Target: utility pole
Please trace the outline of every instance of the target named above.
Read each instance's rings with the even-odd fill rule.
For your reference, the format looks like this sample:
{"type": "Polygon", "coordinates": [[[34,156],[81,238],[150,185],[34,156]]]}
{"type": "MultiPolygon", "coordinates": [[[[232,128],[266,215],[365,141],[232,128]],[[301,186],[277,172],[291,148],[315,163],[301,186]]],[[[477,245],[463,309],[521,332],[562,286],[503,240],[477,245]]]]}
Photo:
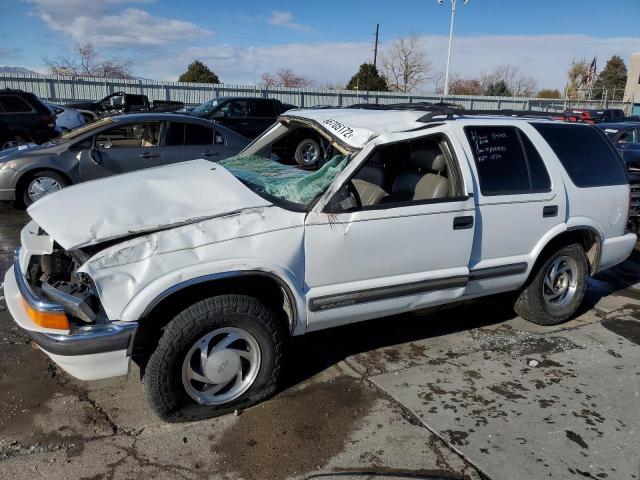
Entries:
{"type": "Polygon", "coordinates": [[[376,67],[377,61],[377,56],[379,41],[379,24],[376,24],[375,40],[374,53],[373,63],[374,67],[376,67]]]}
{"type": "MultiPolygon", "coordinates": [[[[451,0],[451,12],[450,29],[449,36],[448,51],[446,69],[445,77],[444,94],[445,96],[448,95],[449,87],[449,78],[450,64],[452,44],[453,31],[454,25],[454,20],[457,0],[451,0]]],[[[440,5],[444,4],[444,0],[437,0],[440,5]]],[[[469,0],[464,0],[463,5],[467,4],[469,0]]]]}

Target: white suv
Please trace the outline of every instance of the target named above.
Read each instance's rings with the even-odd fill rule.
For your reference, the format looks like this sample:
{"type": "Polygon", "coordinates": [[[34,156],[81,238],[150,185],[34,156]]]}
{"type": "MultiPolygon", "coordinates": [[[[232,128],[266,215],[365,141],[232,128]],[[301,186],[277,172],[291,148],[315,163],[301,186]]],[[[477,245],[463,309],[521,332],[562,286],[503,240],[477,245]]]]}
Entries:
{"type": "Polygon", "coordinates": [[[28,332],[36,344],[67,372],[83,380],[126,375],[132,358],[139,363],[151,408],[164,420],[175,421],[216,415],[246,407],[271,395],[277,389],[287,337],[345,324],[503,292],[518,291],[515,311],[532,322],[552,326],[572,316],[583,299],[587,276],[624,261],[635,246],[636,236],[626,231],[629,191],[625,168],[613,147],[599,130],[587,125],[559,123],[539,118],[465,114],[440,108],[332,109],[290,111],[238,156],[215,164],[201,159],[80,184],[41,199],[28,210],[33,220],[23,229],[14,267],[5,274],[5,297],[15,321],[28,332]],[[282,148],[287,136],[299,134],[302,128],[318,136],[326,162],[315,173],[281,163],[293,157],[282,148]]]}

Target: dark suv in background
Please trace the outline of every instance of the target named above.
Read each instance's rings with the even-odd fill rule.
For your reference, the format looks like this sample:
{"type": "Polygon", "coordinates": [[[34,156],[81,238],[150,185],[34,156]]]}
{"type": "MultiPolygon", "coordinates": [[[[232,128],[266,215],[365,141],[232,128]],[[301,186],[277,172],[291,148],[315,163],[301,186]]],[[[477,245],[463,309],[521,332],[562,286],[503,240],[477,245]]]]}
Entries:
{"type": "Polygon", "coordinates": [[[297,108],[295,105],[284,104],[278,100],[249,97],[218,97],[204,103],[187,113],[219,123],[250,139],[256,138],[275,122],[278,116],[286,111],[297,108]]]}
{"type": "Polygon", "coordinates": [[[29,143],[43,143],[60,135],[55,126],[56,114],[34,94],[19,90],[7,89],[0,89],[0,150],[29,143]]]}

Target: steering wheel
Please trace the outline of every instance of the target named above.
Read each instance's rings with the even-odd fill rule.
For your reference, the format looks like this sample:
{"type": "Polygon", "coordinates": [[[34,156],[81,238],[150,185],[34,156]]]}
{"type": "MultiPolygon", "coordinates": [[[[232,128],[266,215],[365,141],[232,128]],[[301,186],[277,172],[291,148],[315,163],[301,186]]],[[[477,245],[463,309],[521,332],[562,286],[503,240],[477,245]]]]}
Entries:
{"type": "Polygon", "coordinates": [[[362,208],[362,203],[360,195],[352,181],[350,181],[345,185],[347,186],[347,190],[353,197],[356,203],[357,208],[360,209],[362,208]]]}

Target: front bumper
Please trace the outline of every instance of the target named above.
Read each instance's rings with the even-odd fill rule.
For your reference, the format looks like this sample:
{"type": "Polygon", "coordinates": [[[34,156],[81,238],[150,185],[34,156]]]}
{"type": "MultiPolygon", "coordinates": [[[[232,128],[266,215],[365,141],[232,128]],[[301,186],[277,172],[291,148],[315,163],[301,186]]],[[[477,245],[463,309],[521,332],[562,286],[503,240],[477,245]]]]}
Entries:
{"type": "Polygon", "coordinates": [[[28,314],[22,302],[23,299],[31,308],[41,311],[53,311],[64,307],[34,294],[21,271],[17,255],[13,268],[9,269],[5,275],[4,292],[7,306],[15,321],[42,351],[64,370],[76,378],[83,380],[92,380],[127,375],[129,368],[134,337],[137,329],[137,322],[110,322],[105,324],[81,326],[68,332],[43,328],[34,322],[28,314]]]}

